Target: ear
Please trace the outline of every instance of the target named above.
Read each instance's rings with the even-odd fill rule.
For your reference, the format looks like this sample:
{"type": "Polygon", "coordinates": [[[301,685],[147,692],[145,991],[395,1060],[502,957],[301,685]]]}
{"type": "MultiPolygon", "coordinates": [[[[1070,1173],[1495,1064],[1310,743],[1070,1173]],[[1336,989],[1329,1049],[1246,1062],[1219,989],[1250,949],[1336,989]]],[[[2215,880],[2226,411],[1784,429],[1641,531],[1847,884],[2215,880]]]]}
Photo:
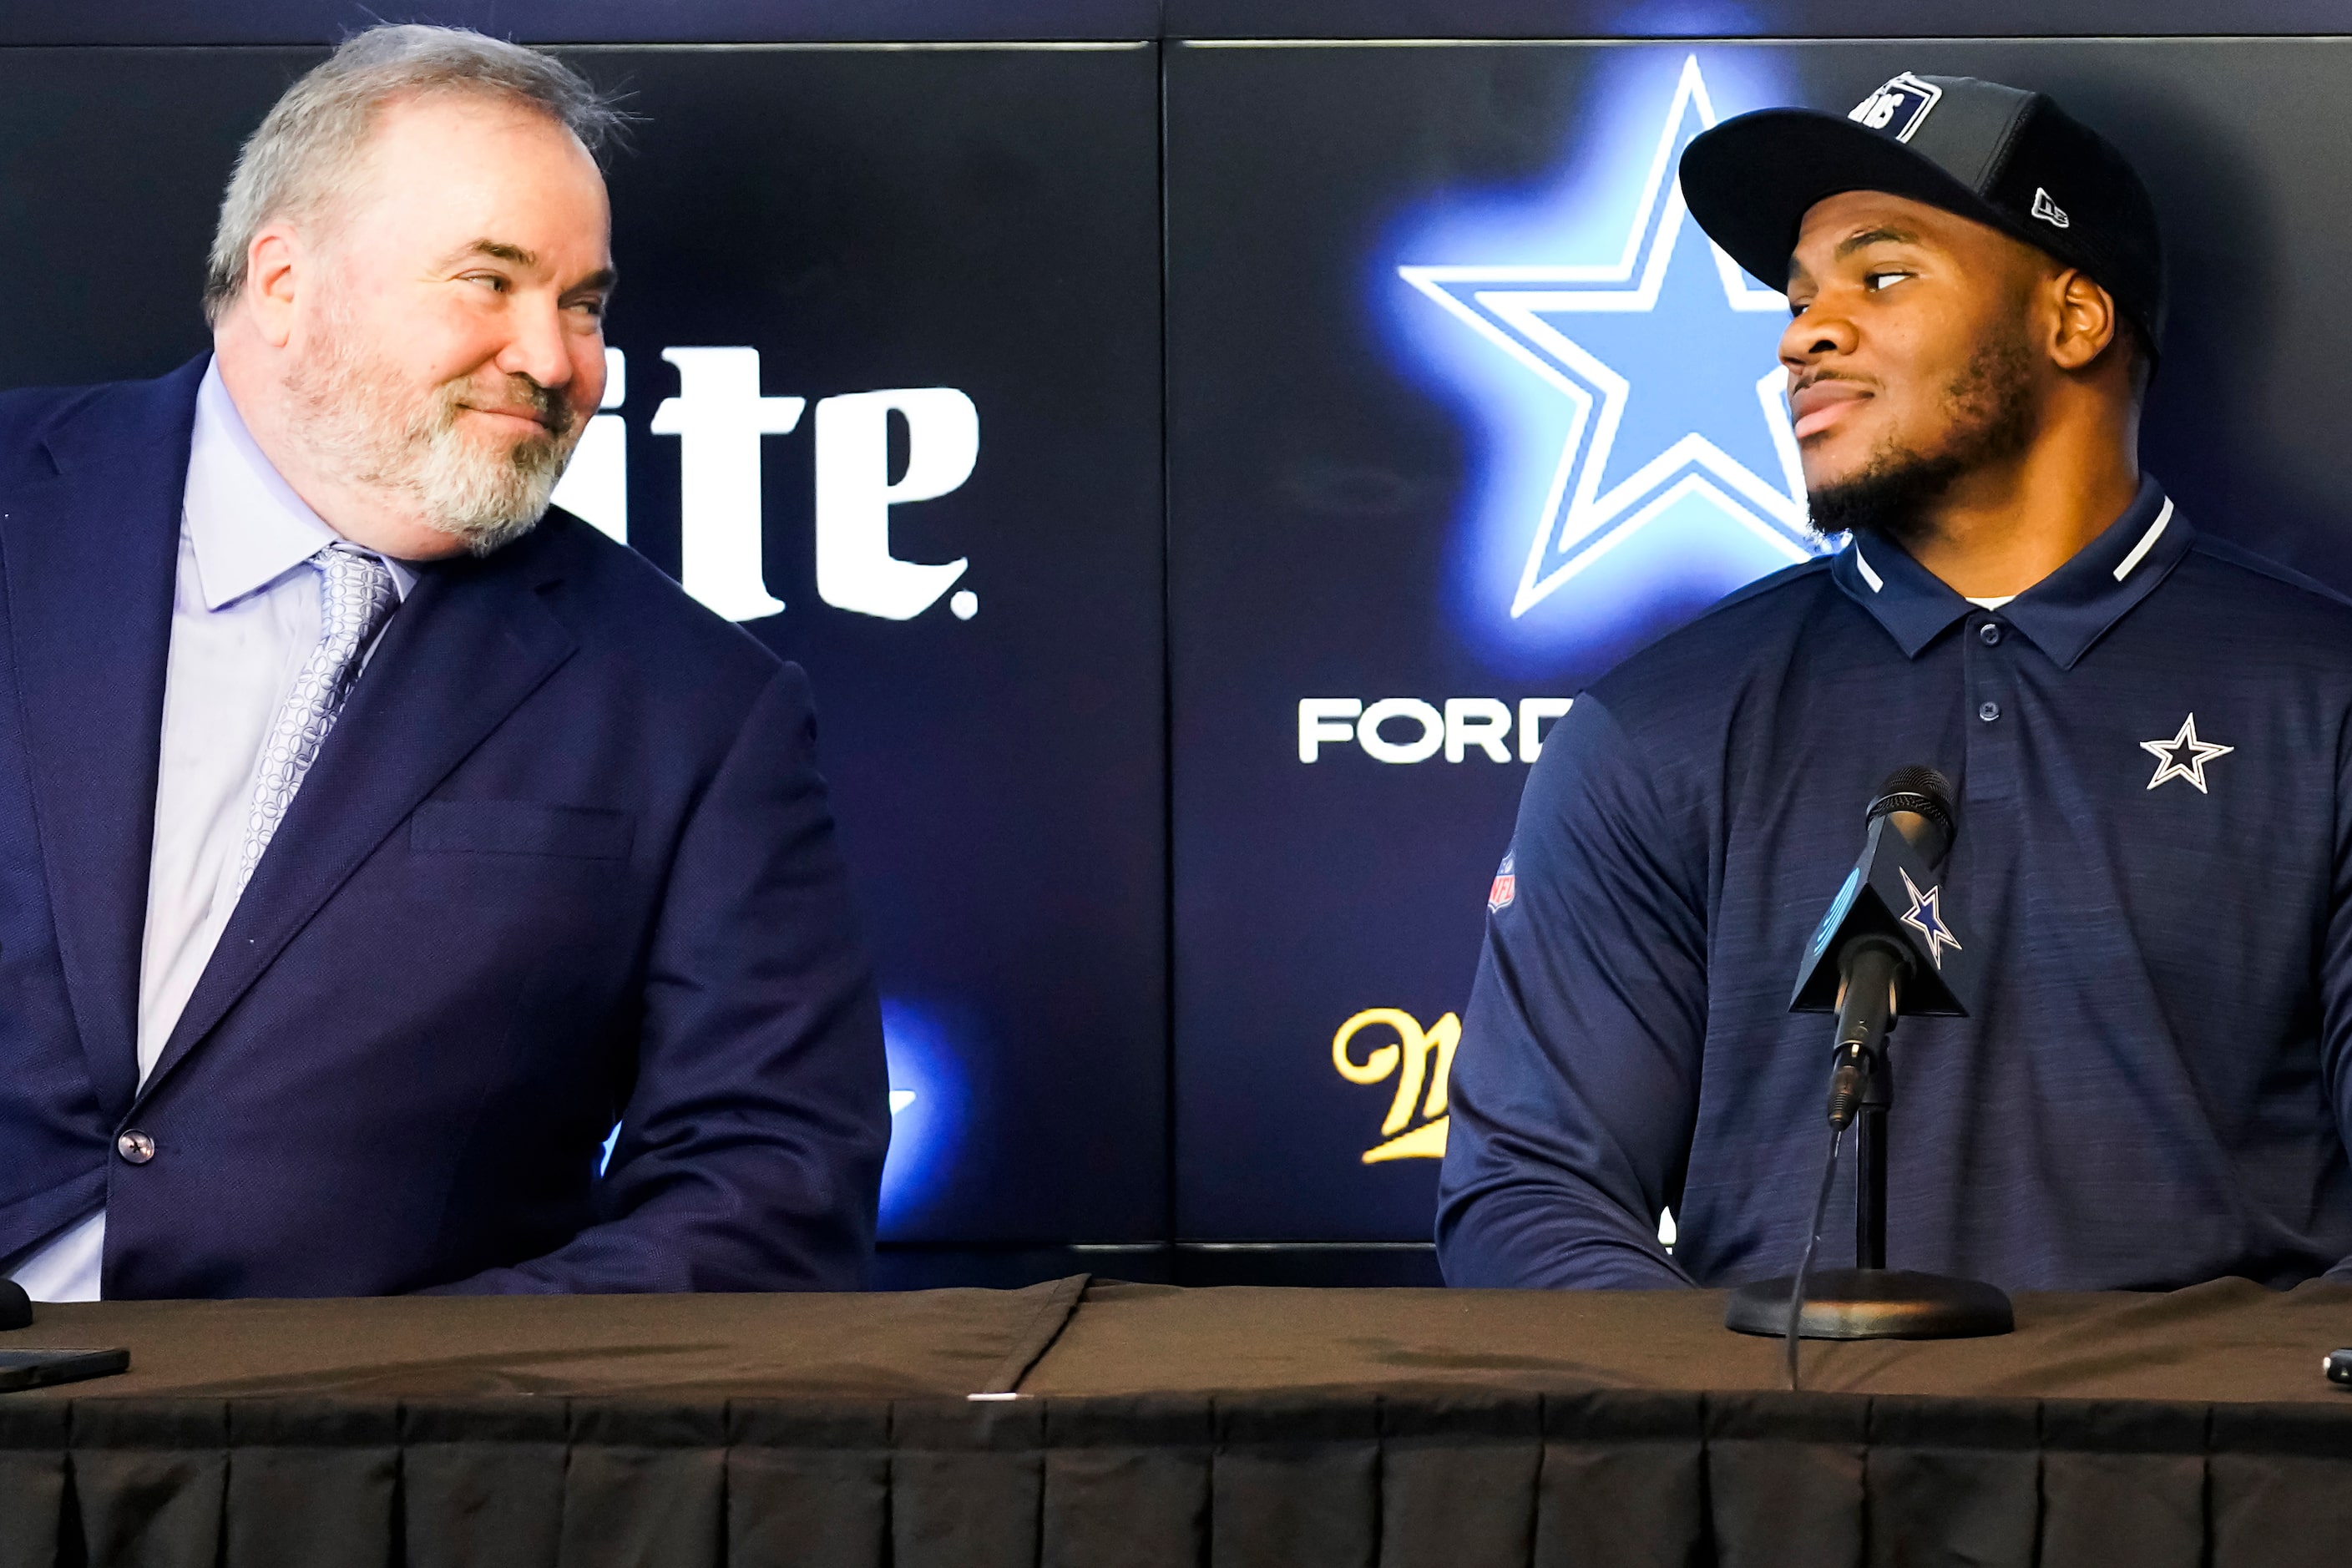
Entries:
{"type": "Polygon", "coordinates": [[[284,224],[270,224],[258,230],[248,246],[244,299],[260,334],[272,347],[285,348],[294,333],[302,289],[316,261],[297,235],[284,224]]]}
{"type": "Polygon", "coordinates": [[[2056,321],[2050,343],[2051,360],[2063,371],[2081,371],[2095,363],[2116,338],[2119,318],[2111,294],[2080,269],[2067,268],[2049,280],[2056,306],[2056,321]]]}

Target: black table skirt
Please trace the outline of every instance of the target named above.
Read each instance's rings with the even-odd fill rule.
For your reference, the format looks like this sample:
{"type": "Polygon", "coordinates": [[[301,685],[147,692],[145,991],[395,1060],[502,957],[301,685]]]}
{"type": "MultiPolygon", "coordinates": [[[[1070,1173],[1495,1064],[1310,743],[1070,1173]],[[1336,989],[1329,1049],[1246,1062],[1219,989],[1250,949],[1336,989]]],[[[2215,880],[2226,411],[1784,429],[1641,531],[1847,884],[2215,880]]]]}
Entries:
{"type": "Polygon", "coordinates": [[[346,1564],[805,1564],[841,1568],[1059,1564],[1485,1568],[1537,1564],[2017,1564],[2341,1568],[2352,1550],[2352,1421],[2305,1407],[1605,1390],[1549,1395],[1434,1390],[1280,1395],[869,1402],[754,1400],[698,1405],[530,1397],[377,1405],[300,1399],[26,1402],[0,1405],[0,1565],[129,1562],[173,1568],[346,1564]]]}
{"type": "MultiPolygon", "coordinates": [[[[1174,1292],[1109,1286],[1081,1300],[1073,1283],[1060,1294],[961,1292],[955,1298],[614,1303],[639,1331],[677,1319],[656,1359],[725,1348],[757,1394],[719,1393],[699,1370],[684,1384],[592,1393],[479,1391],[459,1340],[495,1341],[527,1308],[454,1309],[448,1343],[430,1342],[438,1306],[341,1303],[63,1310],[28,1334],[131,1324],[135,1379],[144,1345],[169,1393],[123,1382],[0,1398],[0,1565],[548,1564],[1151,1565],[1822,1564],[2321,1565],[2352,1561],[2352,1402],[2318,1384],[2316,1352],[2294,1397],[2248,1400],[1623,1385],[1591,1332],[1572,1346],[1581,1370],[1563,1374],[1557,1355],[1498,1373],[1480,1320],[1532,1310],[1578,1321],[1579,1305],[1413,1292],[1174,1292]],[[1390,1376],[1337,1384],[1242,1345],[1199,1374],[1242,1386],[1082,1391],[1136,1374],[1119,1336],[1176,1313],[1205,1335],[1270,1308],[1330,1345],[1335,1365],[1393,1364],[1390,1376]],[[253,1388],[208,1349],[277,1310],[284,1339],[312,1344],[344,1321],[350,1365],[307,1373],[316,1389],[253,1388]],[[845,1392],[844,1336],[862,1319],[874,1377],[944,1383],[935,1393],[845,1392]],[[1028,1365],[999,1379],[1045,1393],[969,1388],[1012,1355],[1028,1365]],[[1452,1343],[1469,1368],[1433,1366],[1429,1345],[1452,1343]]],[[[2204,1352],[2172,1356],[2184,1389],[2203,1389],[2234,1360],[2253,1390],[2284,1378],[2293,1340],[2347,1318],[2352,1295],[2273,1297],[2246,1289],[2168,1313],[2168,1299],[2021,1301],[2021,1345],[2103,1326],[2116,1364],[2165,1361],[2154,1341],[2115,1329],[2144,1305],[2204,1352]]],[[[1693,1340],[1722,1364],[1691,1366],[1692,1381],[1727,1385],[1770,1366],[1771,1345],[1693,1340]]],[[[1978,1348],[1906,1346],[1895,1364],[1927,1384],[1978,1348]]],[[[599,1303],[550,1308],[549,1342],[588,1337],[599,1303]]],[[[1669,1338],[1720,1299],[1648,1307],[1669,1338]]],[[[504,1379],[539,1354],[500,1342],[483,1353],[504,1379]]],[[[1622,1331],[1644,1303],[1622,1297],[1599,1306],[1622,1331]]],[[[2061,1388],[2123,1375],[2114,1370],[2047,1374],[2061,1388]]]]}

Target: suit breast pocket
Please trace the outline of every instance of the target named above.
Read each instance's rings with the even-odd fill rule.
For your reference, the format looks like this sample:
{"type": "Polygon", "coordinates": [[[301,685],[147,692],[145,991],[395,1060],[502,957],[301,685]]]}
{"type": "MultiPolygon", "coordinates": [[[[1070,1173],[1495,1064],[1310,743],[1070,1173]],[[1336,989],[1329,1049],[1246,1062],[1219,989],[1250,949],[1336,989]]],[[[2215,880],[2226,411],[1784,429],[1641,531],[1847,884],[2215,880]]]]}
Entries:
{"type": "Polygon", "coordinates": [[[626,859],[633,845],[635,819],[632,813],[521,802],[469,800],[425,802],[412,816],[411,848],[417,852],[530,856],[605,860],[626,859]]]}

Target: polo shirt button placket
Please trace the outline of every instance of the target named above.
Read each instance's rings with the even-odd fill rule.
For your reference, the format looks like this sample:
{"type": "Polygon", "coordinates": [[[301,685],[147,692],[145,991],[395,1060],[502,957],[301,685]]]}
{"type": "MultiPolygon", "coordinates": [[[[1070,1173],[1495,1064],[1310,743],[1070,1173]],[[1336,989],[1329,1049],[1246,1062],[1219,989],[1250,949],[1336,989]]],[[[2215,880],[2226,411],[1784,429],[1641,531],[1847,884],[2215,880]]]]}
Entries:
{"type": "Polygon", "coordinates": [[[2007,673],[2008,629],[2002,622],[1987,616],[1971,627],[1964,651],[1968,703],[1975,722],[1969,724],[1968,795],[1989,800],[2013,798],[2018,794],[2018,752],[2013,697],[2002,689],[2011,683],[1996,677],[2007,673]]]}

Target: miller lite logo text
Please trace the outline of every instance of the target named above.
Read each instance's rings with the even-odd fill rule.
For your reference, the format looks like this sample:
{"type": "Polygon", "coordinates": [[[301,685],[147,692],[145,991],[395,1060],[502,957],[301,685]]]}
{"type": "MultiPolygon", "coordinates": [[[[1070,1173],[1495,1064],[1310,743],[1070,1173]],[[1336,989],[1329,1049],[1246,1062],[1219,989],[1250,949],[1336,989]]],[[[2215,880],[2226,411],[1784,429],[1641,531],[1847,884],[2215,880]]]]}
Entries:
{"type": "MultiPolygon", "coordinates": [[[[911,620],[947,595],[950,613],[967,620],[978,612],[978,595],[957,585],[968,569],[968,558],[930,564],[899,559],[890,549],[889,523],[892,508],[939,498],[961,487],[976,467],[980,447],[978,413],[970,396],[952,387],[925,387],[849,393],[819,399],[814,416],[815,571],[818,596],[834,608],[886,619],[911,620]],[[904,423],[903,472],[892,478],[889,429],[893,415],[904,423]]],[[[680,584],[689,595],[725,617],[740,622],[776,615],[786,606],[765,587],[761,552],[763,437],[790,436],[802,427],[806,398],[761,394],[759,350],[750,347],[677,347],[661,352],[678,377],[678,393],[659,402],[646,428],[680,440],[680,584]]],[[[552,500],[621,542],[628,542],[626,426],[622,414],[606,412],[593,417],[552,500]]],[[[606,411],[619,408],[627,395],[626,361],[621,350],[607,349],[606,411]]]]}

